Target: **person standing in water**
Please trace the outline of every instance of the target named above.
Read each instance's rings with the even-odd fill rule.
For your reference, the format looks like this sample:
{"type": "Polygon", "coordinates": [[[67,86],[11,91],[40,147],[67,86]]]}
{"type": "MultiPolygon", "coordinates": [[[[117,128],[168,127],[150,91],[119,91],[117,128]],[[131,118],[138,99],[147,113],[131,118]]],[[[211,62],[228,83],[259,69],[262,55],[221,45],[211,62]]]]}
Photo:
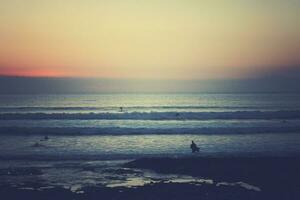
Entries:
{"type": "Polygon", "coordinates": [[[193,140],[192,143],[190,146],[191,150],[192,148],[192,153],[199,152],[199,147],[197,147],[197,146],[194,142],[193,140]]]}

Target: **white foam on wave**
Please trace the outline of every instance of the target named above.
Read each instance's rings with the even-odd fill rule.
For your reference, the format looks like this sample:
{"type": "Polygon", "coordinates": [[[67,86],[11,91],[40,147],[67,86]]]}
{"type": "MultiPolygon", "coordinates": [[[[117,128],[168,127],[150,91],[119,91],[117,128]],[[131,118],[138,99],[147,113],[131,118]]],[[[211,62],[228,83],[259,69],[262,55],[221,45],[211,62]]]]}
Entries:
{"type": "Polygon", "coordinates": [[[283,110],[281,111],[242,111],[220,112],[128,112],[112,113],[108,112],[104,113],[96,113],[92,112],[88,113],[4,113],[0,114],[0,120],[26,120],[31,119],[35,120],[48,119],[57,119],[55,120],[66,119],[73,120],[80,119],[85,120],[98,119],[105,120],[107,119],[112,120],[116,119],[117,120],[123,119],[124,120],[128,119],[129,120],[200,120],[223,119],[300,119],[300,110],[290,111],[292,110],[283,110]]]}
{"type": "Polygon", "coordinates": [[[110,127],[106,128],[84,127],[55,127],[57,128],[49,127],[0,127],[0,135],[58,135],[158,135],[162,134],[171,135],[178,135],[191,134],[198,135],[239,134],[248,134],[271,133],[298,133],[300,129],[300,125],[297,126],[277,127],[211,127],[183,128],[128,128],[110,127]]]}

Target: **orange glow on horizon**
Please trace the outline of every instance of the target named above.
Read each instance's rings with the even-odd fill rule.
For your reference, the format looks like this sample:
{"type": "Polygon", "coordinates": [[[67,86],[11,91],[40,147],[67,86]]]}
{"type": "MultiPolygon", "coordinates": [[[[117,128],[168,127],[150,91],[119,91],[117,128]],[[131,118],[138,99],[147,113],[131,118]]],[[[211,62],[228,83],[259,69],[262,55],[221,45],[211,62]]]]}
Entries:
{"type": "Polygon", "coordinates": [[[9,69],[5,70],[1,69],[0,76],[13,76],[30,77],[64,77],[67,76],[63,73],[56,71],[44,69],[37,69],[33,70],[27,69],[22,69],[17,68],[13,69],[9,69]]]}

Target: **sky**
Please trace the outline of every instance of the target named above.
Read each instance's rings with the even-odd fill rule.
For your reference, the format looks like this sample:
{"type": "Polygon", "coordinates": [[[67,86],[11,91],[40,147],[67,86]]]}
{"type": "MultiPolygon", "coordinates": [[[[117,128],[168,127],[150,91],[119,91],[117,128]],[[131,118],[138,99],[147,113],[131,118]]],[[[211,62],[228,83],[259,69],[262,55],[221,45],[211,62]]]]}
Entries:
{"type": "Polygon", "coordinates": [[[300,68],[300,1],[296,0],[206,0],[153,0],[149,1],[137,0],[0,0],[0,76],[45,77],[59,78],[63,77],[76,78],[129,79],[182,80],[186,81],[214,79],[215,80],[252,78],[278,71],[289,71],[300,68]]]}

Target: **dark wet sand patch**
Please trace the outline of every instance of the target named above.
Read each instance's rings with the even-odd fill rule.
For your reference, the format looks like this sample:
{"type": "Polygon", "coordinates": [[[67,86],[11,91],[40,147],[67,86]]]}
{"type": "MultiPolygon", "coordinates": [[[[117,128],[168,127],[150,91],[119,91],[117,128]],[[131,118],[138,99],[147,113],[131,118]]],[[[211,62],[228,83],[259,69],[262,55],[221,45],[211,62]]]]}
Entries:
{"type": "Polygon", "coordinates": [[[84,200],[102,199],[107,200],[127,200],[143,199],[156,200],[162,199],[183,200],[218,200],[261,200],[266,200],[270,199],[275,200],[298,200],[300,196],[300,157],[294,157],[283,158],[277,157],[261,157],[257,158],[253,157],[216,158],[208,157],[187,157],[183,158],[144,158],[129,162],[123,165],[124,169],[112,169],[106,171],[116,175],[136,173],[136,169],[146,169],[165,174],[179,174],[188,175],[193,177],[206,178],[214,180],[214,184],[182,183],[178,183],[170,181],[151,182],[143,186],[129,187],[107,187],[100,185],[80,188],[80,191],[73,192],[69,189],[56,186],[42,185],[37,185],[29,183],[21,187],[4,185],[0,186],[0,194],[3,199],[21,200],[26,199],[45,199],[84,200]],[[240,186],[245,183],[256,186],[262,190],[248,189],[240,186]]]}

